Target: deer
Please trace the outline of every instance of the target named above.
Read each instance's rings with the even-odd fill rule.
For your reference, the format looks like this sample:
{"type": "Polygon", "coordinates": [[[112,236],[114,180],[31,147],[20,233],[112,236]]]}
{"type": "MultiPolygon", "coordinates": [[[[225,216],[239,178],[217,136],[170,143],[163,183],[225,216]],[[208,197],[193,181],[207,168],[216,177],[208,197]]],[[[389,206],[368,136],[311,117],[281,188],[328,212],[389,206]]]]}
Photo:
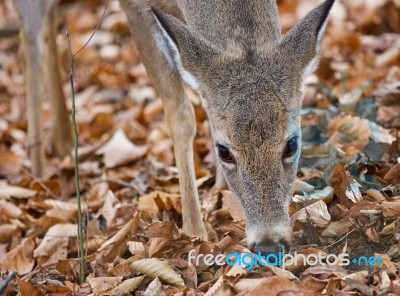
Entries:
{"type": "Polygon", "coordinates": [[[202,217],[196,184],[193,155],[193,142],[196,132],[194,109],[185,92],[184,86],[188,85],[197,93],[208,118],[218,163],[217,186],[221,186],[225,183],[240,203],[245,215],[247,243],[253,253],[269,254],[286,253],[290,251],[292,234],[288,209],[291,198],[299,160],[301,143],[300,110],[302,103],[304,79],[314,71],[318,64],[322,40],[334,0],[327,0],[311,11],[282,37],[276,0],[270,0],[120,0],[120,4],[127,17],[129,26],[147,72],[163,103],[165,120],[173,142],[182,199],[183,231],[190,235],[206,239],[207,233],[202,217]]]}
{"type": "Polygon", "coordinates": [[[26,91],[28,131],[27,132],[27,143],[29,157],[32,163],[32,172],[35,177],[43,177],[45,173],[45,156],[43,128],[42,104],[46,89],[51,102],[52,114],[52,120],[51,143],[57,156],[62,157],[68,155],[72,151],[73,141],[72,126],[65,100],[62,81],[56,40],[58,25],[57,9],[59,0],[13,0],[18,15],[20,20],[20,39],[23,56],[23,62],[25,69],[25,87],[26,91]]]}

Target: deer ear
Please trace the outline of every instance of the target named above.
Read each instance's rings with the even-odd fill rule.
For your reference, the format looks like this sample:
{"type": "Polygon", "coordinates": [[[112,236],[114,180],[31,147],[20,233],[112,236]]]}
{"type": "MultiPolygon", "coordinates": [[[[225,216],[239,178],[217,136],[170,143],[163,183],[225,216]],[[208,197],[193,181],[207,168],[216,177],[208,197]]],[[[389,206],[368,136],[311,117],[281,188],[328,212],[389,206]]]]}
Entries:
{"type": "Polygon", "coordinates": [[[332,7],[335,0],[327,0],[307,15],[294,27],[285,35],[280,44],[280,48],[286,53],[289,54],[287,56],[292,58],[294,63],[303,74],[303,77],[305,77],[314,71],[319,61],[319,54],[323,36],[328,20],[328,15],[332,7]]]}
{"type": "Polygon", "coordinates": [[[191,31],[187,25],[173,16],[168,14],[163,13],[153,7],[151,7],[157,20],[161,32],[161,36],[157,36],[158,45],[165,55],[172,67],[177,68],[183,80],[193,88],[198,89],[202,74],[202,70],[207,64],[207,60],[210,59],[217,54],[217,50],[212,47],[207,41],[195,32],[191,31]]]}

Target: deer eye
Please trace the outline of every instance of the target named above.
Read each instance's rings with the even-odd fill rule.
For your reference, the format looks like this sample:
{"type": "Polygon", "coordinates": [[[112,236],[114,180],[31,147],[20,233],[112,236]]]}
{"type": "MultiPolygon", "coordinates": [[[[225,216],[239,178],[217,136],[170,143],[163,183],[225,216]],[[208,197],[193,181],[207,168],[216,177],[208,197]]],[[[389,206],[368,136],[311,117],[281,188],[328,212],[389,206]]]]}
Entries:
{"type": "Polygon", "coordinates": [[[283,159],[288,158],[292,156],[297,152],[298,148],[298,137],[296,136],[294,136],[288,140],[286,144],[285,148],[283,152],[283,159]]]}
{"type": "Polygon", "coordinates": [[[225,147],[225,146],[218,144],[217,145],[218,155],[222,161],[229,163],[234,163],[234,159],[228,148],[225,147]]]}

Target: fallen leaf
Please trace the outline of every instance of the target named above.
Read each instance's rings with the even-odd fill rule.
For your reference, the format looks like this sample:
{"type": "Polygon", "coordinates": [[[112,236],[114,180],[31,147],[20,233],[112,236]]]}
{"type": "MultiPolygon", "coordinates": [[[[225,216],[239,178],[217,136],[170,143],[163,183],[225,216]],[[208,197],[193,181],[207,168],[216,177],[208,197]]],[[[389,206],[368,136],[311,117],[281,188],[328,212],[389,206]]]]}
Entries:
{"type": "Polygon", "coordinates": [[[381,203],[383,216],[386,218],[393,219],[398,219],[396,218],[400,217],[400,200],[392,202],[390,202],[386,201],[381,203]]]}
{"type": "Polygon", "coordinates": [[[0,176],[14,175],[18,174],[22,166],[22,158],[17,155],[11,152],[5,151],[0,151],[0,176]]]}
{"type": "Polygon", "coordinates": [[[123,277],[122,276],[120,277],[98,277],[94,278],[88,277],[87,280],[95,296],[96,295],[104,295],[103,292],[107,291],[114,288],[122,281],[123,277]]]}
{"type": "Polygon", "coordinates": [[[342,220],[338,221],[330,222],[328,225],[321,234],[322,236],[327,237],[333,237],[331,238],[339,237],[347,233],[352,225],[354,225],[348,220],[342,220]]]}
{"type": "Polygon", "coordinates": [[[77,237],[78,232],[78,228],[77,224],[56,224],[49,229],[46,233],[43,239],[39,245],[34,252],[34,258],[43,257],[40,261],[46,261],[52,256],[56,253],[56,257],[53,262],[56,262],[61,259],[66,259],[68,254],[67,250],[69,239],[77,237]]]}
{"type": "Polygon", "coordinates": [[[245,220],[245,216],[241,205],[237,198],[229,191],[228,190],[225,190],[221,191],[223,198],[223,204],[222,208],[227,208],[234,222],[239,221],[245,220]]]}
{"type": "Polygon", "coordinates": [[[235,295],[231,288],[229,286],[227,282],[224,278],[223,276],[220,276],[216,283],[210,288],[204,296],[231,296],[235,295]]]}
{"type": "Polygon", "coordinates": [[[27,282],[21,279],[21,280],[18,281],[19,291],[21,295],[22,296],[43,296],[43,294],[39,288],[34,286],[27,282]]]}
{"type": "Polygon", "coordinates": [[[126,244],[128,244],[128,248],[131,254],[134,255],[138,255],[140,256],[144,254],[145,252],[145,248],[142,242],[137,242],[131,241],[126,244]]]}
{"type": "Polygon", "coordinates": [[[146,145],[142,146],[137,146],[130,142],[123,131],[124,130],[117,130],[109,141],[96,151],[96,155],[103,155],[103,162],[107,168],[112,168],[121,165],[129,163],[138,159],[144,156],[149,148],[146,145]]]}
{"type": "Polygon", "coordinates": [[[303,202],[306,200],[323,200],[327,202],[331,200],[333,198],[333,194],[334,190],[331,186],[326,186],[324,189],[320,190],[316,190],[312,193],[308,193],[304,192],[304,195],[295,195],[293,199],[294,202],[303,202]]]}
{"type": "Polygon", "coordinates": [[[158,277],[156,277],[149,285],[146,290],[144,294],[144,296],[166,296],[166,295],[162,290],[162,284],[158,277]]]}
{"type": "Polygon", "coordinates": [[[374,122],[369,120],[367,120],[368,124],[370,128],[370,137],[374,142],[379,143],[383,143],[391,145],[396,139],[394,136],[390,135],[389,130],[386,129],[380,126],[374,122]]]}
{"type": "Polygon", "coordinates": [[[163,261],[157,258],[152,258],[148,259],[143,259],[132,262],[131,267],[132,271],[142,273],[150,277],[155,278],[159,278],[163,281],[169,284],[182,287],[184,286],[184,282],[180,274],[176,272],[173,268],[167,261],[163,261]]]}
{"type": "Polygon", "coordinates": [[[21,243],[13,249],[8,252],[0,261],[1,270],[4,272],[12,270],[16,270],[19,275],[23,275],[27,274],[32,271],[34,266],[35,262],[33,258],[33,253],[35,246],[35,238],[33,237],[23,239],[21,243]]]}
{"type": "Polygon", "coordinates": [[[0,227],[0,243],[8,243],[13,237],[17,237],[20,234],[18,230],[19,230],[18,226],[11,224],[1,224],[0,227]]]}
{"type": "Polygon", "coordinates": [[[34,190],[32,190],[20,187],[9,185],[8,185],[6,181],[0,181],[0,199],[8,199],[12,197],[17,198],[28,198],[36,195],[38,193],[34,190]]]}
{"type": "Polygon", "coordinates": [[[12,203],[6,201],[0,200],[0,220],[6,221],[10,218],[19,218],[22,214],[23,213],[21,209],[12,203]]]}
{"type": "Polygon", "coordinates": [[[136,277],[129,279],[125,280],[112,289],[110,292],[106,292],[102,295],[104,295],[121,296],[129,294],[135,290],[142,282],[144,278],[144,276],[139,276],[141,277],[136,277]]]}
{"type": "MultiPolygon", "coordinates": [[[[296,284],[284,277],[273,276],[263,279],[247,296],[266,296],[287,295],[298,295],[303,292],[296,284]]],[[[306,294],[309,295],[311,294],[306,294]]]]}
{"type": "Polygon", "coordinates": [[[181,236],[181,232],[177,226],[176,225],[175,221],[171,221],[161,222],[157,221],[147,226],[147,231],[149,239],[150,238],[162,237],[163,238],[176,239],[180,237],[181,236]]]}
{"type": "Polygon", "coordinates": [[[98,251],[97,258],[105,259],[107,262],[112,261],[115,257],[120,256],[125,252],[128,248],[127,244],[135,234],[139,221],[139,216],[137,212],[134,217],[122,228],[114,235],[109,239],[100,247],[98,251]]]}
{"type": "Polygon", "coordinates": [[[294,193],[300,193],[302,192],[311,193],[313,192],[315,187],[306,182],[300,180],[296,178],[295,181],[294,189],[294,193]]]}
{"type": "Polygon", "coordinates": [[[292,217],[292,221],[299,221],[303,223],[308,223],[309,219],[315,226],[321,227],[324,227],[328,225],[331,219],[331,217],[328,211],[326,204],[322,201],[318,201],[318,202],[312,204],[302,209],[295,213],[292,217]]]}
{"type": "Polygon", "coordinates": [[[345,150],[351,146],[357,148],[357,150],[362,151],[366,147],[369,142],[370,133],[370,129],[367,121],[363,119],[358,117],[354,117],[350,115],[342,115],[334,118],[331,122],[328,127],[327,133],[329,137],[329,141],[331,145],[342,150],[345,150]]]}
{"type": "Polygon", "coordinates": [[[398,163],[390,169],[384,177],[384,179],[394,184],[395,185],[400,184],[400,163],[398,163]]]}

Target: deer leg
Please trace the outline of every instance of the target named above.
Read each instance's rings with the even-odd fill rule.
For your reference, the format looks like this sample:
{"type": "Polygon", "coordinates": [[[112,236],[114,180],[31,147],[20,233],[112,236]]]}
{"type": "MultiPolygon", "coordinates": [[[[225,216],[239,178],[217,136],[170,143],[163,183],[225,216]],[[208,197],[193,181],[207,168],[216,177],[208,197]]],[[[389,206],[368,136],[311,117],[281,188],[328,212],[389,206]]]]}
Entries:
{"type": "Polygon", "coordinates": [[[196,131],[196,122],[193,107],[188,99],[185,95],[181,86],[177,91],[175,97],[165,97],[163,102],[166,120],[173,141],[176,163],[178,170],[180,182],[180,187],[182,198],[182,203],[183,229],[186,233],[206,238],[206,233],[200,212],[200,208],[194,168],[193,153],[193,142],[196,131]]]}
{"type": "Polygon", "coordinates": [[[51,142],[57,156],[62,157],[66,156],[71,152],[73,145],[73,138],[71,121],[69,115],[64,94],[60,70],[60,66],[58,60],[58,53],[56,40],[58,23],[57,20],[57,3],[54,3],[49,13],[47,30],[48,38],[45,39],[46,44],[45,65],[45,71],[49,94],[51,102],[52,114],[52,119],[51,142]]]}
{"type": "MultiPolygon", "coordinates": [[[[185,94],[182,80],[176,67],[165,52],[167,50],[158,42],[162,33],[150,8],[147,1],[139,0],[120,0],[121,6],[127,15],[129,24],[136,44],[141,54],[143,64],[145,65],[147,72],[163,102],[164,111],[166,122],[169,128],[171,137],[173,141],[176,163],[178,170],[182,200],[183,231],[190,235],[206,238],[207,234],[202,219],[198,194],[197,190],[194,166],[193,149],[193,141],[196,131],[196,122],[193,107],[190,101],[185,94]]],[[[173,10],[173,1],[168,4],[173,10]]],[[[154,5],[161,4],[157,0],[154,5]]]]}
{"type": "Polygon", "coordinates": [[[44,153],[43,132],[42,109],[42,97],[43,93],[42,82],[42,70],[41,63],[43,56],[41,49],[39,36],[32,36],[26,32],[24,28],[21,29],[21,42],[24,54],[26,95],[27,103],[27,145],[29,157],[32,162],[32,173],[38,177],[42,177],[44,173],[44,164],[45,158],[44,153]]]}

